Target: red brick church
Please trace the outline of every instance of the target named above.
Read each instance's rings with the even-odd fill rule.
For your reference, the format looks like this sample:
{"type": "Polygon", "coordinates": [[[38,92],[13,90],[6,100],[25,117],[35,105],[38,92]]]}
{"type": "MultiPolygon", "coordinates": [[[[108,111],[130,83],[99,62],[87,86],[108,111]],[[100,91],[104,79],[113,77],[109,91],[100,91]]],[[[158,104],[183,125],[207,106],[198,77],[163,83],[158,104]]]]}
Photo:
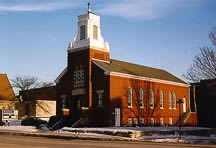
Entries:
{"type": "Polygon", "coordinates": [[[190,125],[196,125],[196,113],[192,113],[190,110],[190,99],[189,84],[175,76],[164,70],[149,67],[112,59],[110,57],[110,53],[109,44],[103,38],[101,34],[100,19],[101,17],[89,10],[87,12],[78,16],[78,27],[77,34],[73,41],[68,45],[68,62],[67,66],[61,74],[56,78],[57,90],[57,116],[68,116],[89,125],[102,126],[121,126],[144,125],[174,125],[179,121],[180,117],[184,116],[183,123],[190,125]],[[178,99],[182,99],[184,103],[180,104],[180,111],[179,108],[179,104],[176,103],[178,99]]]}

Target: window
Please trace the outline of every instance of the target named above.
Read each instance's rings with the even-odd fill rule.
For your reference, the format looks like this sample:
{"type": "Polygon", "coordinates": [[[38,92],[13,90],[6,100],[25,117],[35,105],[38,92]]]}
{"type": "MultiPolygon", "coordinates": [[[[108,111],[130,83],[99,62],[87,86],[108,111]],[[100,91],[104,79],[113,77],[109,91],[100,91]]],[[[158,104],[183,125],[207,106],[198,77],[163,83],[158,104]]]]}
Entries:
{"type": "Polygon", "coordinates": [[[154,125],[154,118],[151,118],[150,121],[150,125],[154,125]]]}
{"type": "Polygon", "coordinates": [[[77,104],[78,109],[80,109],[82,107],[80,99],[79,101],[78,99],[77,104]]]}
{"type": "Polygon", "coordinates": [[[160,118],[160,126],[163,126],[164,124],[164,118],[160,118]]]}
{"type": "Polygon", "coordinates": [[[172,125],[172,118],[169,118],[168,124],[171,125],[172,125]]]}
{"type": "Polygon", "coordinates": [[[138,125],[138,121],[137,118],[134,118],[134,125],[138,125]]]}
{"type": "Polygon", "coordinates": [[[144,93],[142,88],[140,88],[139,101],[140,108],[144,108],[144,93]]]}
{"type": "Polygon", "coordinates": [[[84,70],[82,65],[78,66],[77,65],[73,73],[74,87],[83,87],[84,85],[85,80],[84,79],[84,70]]]}
{"type": "Polygon", "coordinates": [[[140,124],[144,125],[144,118],[140,118],[140,124]]]}
{"type": "Polygon", "coordinates": [[[168,94],[168,105],[169,109],[172,109],[172,95],[170,91],[168,94]]]}
{"type": "Polygon", "coordinates": [[[66,95],[61,95],[60,97],[62,100],[62,109],[66,108],[66,95]]]}
{"type": "Polygon", "coordinates": [[[98,96],[98,106],[102,106],[103,105],[102,98],[102,93],[99,93],[98,96]]]}
{"type": "Polygon", "coordinates": [[[102,107],[103,105],[103,96],[104,90],[99,90],[97,91],[98,97],[98,107],[102,107]]]}
{"type": "Polygon", "coordinates": [[[177,93],[173,92],[173,109],[176,109],[176,94],[177,93]]]}
{"type": "Polygon", "coordinates": [[[98,28],[95,24],[93,27],[93,37],[96,41],[98,38],[98,28]]]}
{"type": "Polygon", "coordinates": [[[129,87],[128,90],[128,107],[132,108],[132,88],[129,87]]]}
{"type": "Polygon", "coordinates": [[[150,91],[150,108],[154,108],[154,93],[152,89],[150,91]]]}
{"type": "Polygon", "coordinates": [[[160,92],[160,109],[163,109],[164,107],[164,97],[162,89],[160,92]]]}
{"type": "Polygon", "coordinates": [[[132,118],[128,118],[128,125],[131,126],[132,126],[132,118]]]}
{"type": "Polygon", "coordinates": [[[81,26],[80,27],[80,40],[84,40],[86,37],[86,27],[87,26],[83,25],[81,26]]]}

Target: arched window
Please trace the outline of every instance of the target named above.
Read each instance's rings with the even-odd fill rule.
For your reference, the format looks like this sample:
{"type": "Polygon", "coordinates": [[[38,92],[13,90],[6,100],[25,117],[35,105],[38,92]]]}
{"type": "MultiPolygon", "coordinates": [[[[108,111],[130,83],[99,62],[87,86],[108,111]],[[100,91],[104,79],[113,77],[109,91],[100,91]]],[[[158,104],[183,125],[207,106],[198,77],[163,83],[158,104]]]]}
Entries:
{"type": "Polygon", "coordinates": [[[170,91],[169,90],[168,97],[168,105],[169,109],[172,109],[172,95],[170,91]]]}
{"type": "Polygon", "coordinates": [[[152,89],[150,89],[150,108],[154,108],[154,93],[152,89]]]}
{"type": "Polygon", "coordinates": [[[160,92],[160,109],[163,109],[164,107],[164,97],[162,89],[160,92]]]}
{"type": "Polygon", "coordinates": [[[144,92],[142,88],[140,88],[139,97],[139,104],[140,108],[143,108],[144,106],[144,92]]]}
{"type": "Polygon", "coordinates": [[[132,108],[132,88],[130,86],[128,89],[128,107],[132,108]]]}
{"type": "Polygon", "coordinates": [[[176,94],[177,93],[173,92],[173,109],[176,109],[176,94]]]}

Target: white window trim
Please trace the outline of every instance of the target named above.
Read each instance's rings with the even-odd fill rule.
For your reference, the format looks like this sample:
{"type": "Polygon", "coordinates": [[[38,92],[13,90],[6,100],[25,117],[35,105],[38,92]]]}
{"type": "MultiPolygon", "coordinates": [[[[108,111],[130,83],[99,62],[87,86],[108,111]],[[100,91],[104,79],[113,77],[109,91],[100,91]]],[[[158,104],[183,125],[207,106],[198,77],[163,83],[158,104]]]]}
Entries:
{"type": "Polygon", "coordinates": [[[149,99],[150,103],[149,101],[150,105],[150,109],[154,109],[154,92],[153,89],[150,89],[150,99],[149,97],[150,101],[149,99]],[[153,103],[152,104],[153,106],[151,106],[151,101],[153,95],[153,102],[152,100],[153,103]],[[151,93],[152,93],[152,94],[151,95],[151,93]]]}
{"type": "Polygon", "coordinates": [[[150,118],[150,125],[155,125],[155,123],[154,118],[150,118]],[[153,121],[153,122],[152,123],[152,121],[153,121]]]}
{"type": "Polygon", "coordinates": [[[164,122],[164,118],[160,118],[160,124],[162,126],[164,126],[164,122]],[[163,122],[161,123],[162,120],[163,122]]]}
{"type": "Polygon", "coordinates": [[[168,118],[168,125],[171,125],[169,126],[173,125],[173,122],[172,118],[168,118]],[[171,121],[171,122],[170,123],[170,121],[171,121]]]}
{"type": "Polygon", "coordinates": [[[142,99],[142,104],[141,106],[138,106],[142,109],[144,109],[144,92],[142,88],[140,88],[139,97],[139,103],[141,99],[142,99]],[[141,90],[142,92],[142,98],[141,97],[141,90]]]}
{"type": "Polygon", "coordinates": [[[164,109],[164,94],[162,90],[160,92],[160,109],[164,109]],[[162,93],[163,101],[162,99],[163,104],[162,102],[162,108],[161,105],[161,92],[162,93]]]}
{"type": "Polygon", "coordinates": [[[94,40],[98,40],[98,26],[97,25],[93,25],[93,38],[94,40]],[[96,39],[95,36],[94,37],[95,33],[94,30],[95,32],[95,30],[95,26],[96,28],[96,39]]]}
{"type": "Polygon", "coordinates": [[[176,97],[177,99],[176,94],[177,93],[173,92],[173,96],[172,100],[173,98],[172,106],[173,104],[173,109],[176,110],[176,105],[177,107],[176,102],[177,101],[176,97]],[[175,100],[174,99],[174,93],[175,95],[175,100]],[[175,102],[175,106],[174,107],[174,102],[175,102]]]}
{"type": "MultiPolygon", "coordinates": [[[[131,87],[128,87],[128,100],[129,100],[129,90],[131,90],[131,94],[130,94],[131,96],[130,97],[131,98],[131,105],[130,106],[128,105],[128,108],[132,108],[133,105],[132,104],[133,104],[133,101],[132,101],[133,100],[133,91],[131,87]]],[[[129,104],[129,103],[128,103],[129,104]]]]}
{"type": "Polygon", "coordinates": [[[137,118],[133,118],[133,121],[134,125],[138,125],[138,119],[137,118]]]}
{"type": "Polygon", "coordinates": [[[133,123],[132,118],[128,118],[128,125],[131,126],[132,126],[133,123]],[[129,123],[129,119],[131,122],[132,123],[129,123]]]}
{"type": "Polygon", "coordinates": [[[168,95],[168,106],[169,110],[172,110],[172,104],[173,106],[172,101],[172,94],[169,90],[168,95]],[[171,102],[170,103],[170,101],[171,101],[171,102]]]}

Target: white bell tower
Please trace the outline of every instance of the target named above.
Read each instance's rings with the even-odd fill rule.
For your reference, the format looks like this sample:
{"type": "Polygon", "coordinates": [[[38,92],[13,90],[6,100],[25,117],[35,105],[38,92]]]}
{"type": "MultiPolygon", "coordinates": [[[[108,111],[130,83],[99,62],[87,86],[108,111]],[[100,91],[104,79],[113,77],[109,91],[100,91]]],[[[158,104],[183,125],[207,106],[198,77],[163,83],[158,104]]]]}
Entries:
{"type": "Polygon", "coordinates": [[[101,34],[100,21],[100,16],[96,15],[95,13],[91,12],[90,7],[90,3],[88,3],[88,11],[85,13],[78,16],[78,29],[77,34],[74,39],[69,45],[68,50],[72,52],[78,50],[89,48],[92,48],[107,51],[105,52],[109,52],[109,44],[103,38],[101,34]]]}

